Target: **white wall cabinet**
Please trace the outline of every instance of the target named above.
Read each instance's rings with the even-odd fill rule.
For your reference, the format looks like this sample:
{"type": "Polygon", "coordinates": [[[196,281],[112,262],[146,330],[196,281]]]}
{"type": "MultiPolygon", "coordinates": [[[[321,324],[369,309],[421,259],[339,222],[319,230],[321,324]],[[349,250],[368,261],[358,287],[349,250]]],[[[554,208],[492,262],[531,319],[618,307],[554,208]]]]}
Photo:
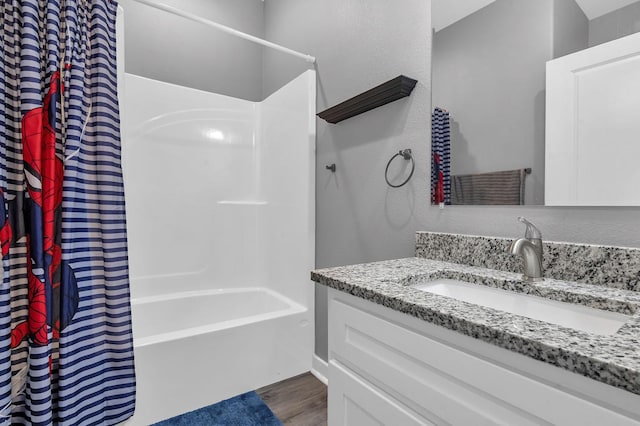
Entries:
{"type": "Polygon", "coordinates": [[[329,426],[406,425],[599,425],[640,425],[640,396],[624,391],[530,358],[451,331],[334,290],[330,290],[329,305],[329,426]]]}

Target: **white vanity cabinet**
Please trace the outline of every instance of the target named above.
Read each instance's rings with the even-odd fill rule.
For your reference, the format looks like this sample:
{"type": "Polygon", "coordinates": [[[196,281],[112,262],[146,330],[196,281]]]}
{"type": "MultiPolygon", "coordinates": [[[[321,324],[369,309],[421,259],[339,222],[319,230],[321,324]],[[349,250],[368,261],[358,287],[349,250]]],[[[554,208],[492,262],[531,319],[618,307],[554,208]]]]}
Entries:
{"type": "Polygon", "coordinates": [[[329,426],[408,425],[556,425],[640,425],[640,396],[587,378],[563,369],[464,335],[336,290],[329,288],[329,377],[328,416],[329,426]]]}

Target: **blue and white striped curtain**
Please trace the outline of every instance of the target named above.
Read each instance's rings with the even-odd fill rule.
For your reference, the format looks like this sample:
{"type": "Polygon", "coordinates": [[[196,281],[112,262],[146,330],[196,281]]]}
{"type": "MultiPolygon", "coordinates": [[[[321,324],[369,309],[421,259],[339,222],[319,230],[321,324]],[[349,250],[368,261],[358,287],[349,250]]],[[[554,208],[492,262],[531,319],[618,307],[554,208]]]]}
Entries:
{"type": "Polygon", "coordinates": [[[117,424],[133,414],[135,391],[123,185],[120,158],[119,118],[116,81],[115,22],[117,4],[111,0],[3,0],[0,4],[0,100],[2,107],[0,118],[0,238],[2,245],[3,281],[0,290],[0,424],[62,425],[117,424]]]}
{"type": "Polygon", "coordinates": [[[450,119],[449,114],[446,110],[436,107],[432,114],[432,151],[431,174],[431,198],[433,204],[450,204],[450,195],[451,191],[450,176],[450,119]]]}

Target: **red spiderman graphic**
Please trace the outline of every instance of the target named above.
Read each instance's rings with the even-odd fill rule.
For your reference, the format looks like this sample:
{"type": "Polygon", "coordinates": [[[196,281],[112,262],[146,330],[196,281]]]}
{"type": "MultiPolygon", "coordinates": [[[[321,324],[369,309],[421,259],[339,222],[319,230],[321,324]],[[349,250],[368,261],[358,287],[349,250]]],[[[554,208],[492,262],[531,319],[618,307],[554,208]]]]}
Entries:
{"type": "Polygon", "coordinates": [[[6,203],[3,191],[0,188],[0,238],[1,254],[4,259],[9,253],[10,248],[10,244],[13,238],[13,234],[12,229],[9,222],[9,213],[8,204],[6,203]]]}
{"type": "Polygon", "coordinates": [[[43,107],[34,109],[25,114],[22,121],[22,133],[24,169],[27,184],[28,196],[25,201],[25,221],[11,220],[12,209],[5,215],[0,232],[3,255],[10,250],[6,239],[17,241],[22,235],[27,237],[27,264],[29,309],[27,320],[18,324],[12,331],[12,347],[15,347],[29,336],[36,345],[48,345],[47,326],[52,328],[53,338],[57,340],[61,332],[70,322],[78,307],[79,301],[77,283],[72,269],[67,263],[61,261],[61,214],[63,171],[63,162],[56,154],[56,143],[55,126],[56,110],[61,89],[60,74],[57,72],[52,75],[48,92],[45,97],[43,107]],[[11,225],[25,222],[25,229],[12,229],[11,225]]]}
{"type": "Polygon", "coordinates": [[[435,153],[433,155],[433,165],[434,169],[433,172],[437,178],[437,182],[433,189],[432,202],[436,204],[440,204],[445,202],[444,183],[444,175],[441,169],[441,159],[439,154],[435,153]]]}

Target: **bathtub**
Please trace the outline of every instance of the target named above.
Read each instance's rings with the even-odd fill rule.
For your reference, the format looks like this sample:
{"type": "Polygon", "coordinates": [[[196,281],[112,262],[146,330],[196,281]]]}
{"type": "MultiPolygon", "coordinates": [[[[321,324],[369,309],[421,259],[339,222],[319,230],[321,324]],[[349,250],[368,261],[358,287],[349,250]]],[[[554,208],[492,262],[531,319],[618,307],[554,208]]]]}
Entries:
{"type": "Polygon", "coordinates": [[[309,69],[259,103],[207,92],[129,74],[121,74],[118,86],[121,91],[122,155],[125,189],[137,391],[136,414],[127,424],[144,426],[311,370],[314,344],[314,286],[308,272],[314,268],[315,226],[315,72],[309,69]]]}
{"type": "Polygon", "coordinates": [[[310,317],[307,308],[268,288],[242,288],[189,291],[132,298],[132,305],[135,359],[138,388],[136,414],[126,425],[145,425],[202,407],[250,390],[302,373],[309,370],[307,345],[299,345],[309,337],[310,317]]]}

